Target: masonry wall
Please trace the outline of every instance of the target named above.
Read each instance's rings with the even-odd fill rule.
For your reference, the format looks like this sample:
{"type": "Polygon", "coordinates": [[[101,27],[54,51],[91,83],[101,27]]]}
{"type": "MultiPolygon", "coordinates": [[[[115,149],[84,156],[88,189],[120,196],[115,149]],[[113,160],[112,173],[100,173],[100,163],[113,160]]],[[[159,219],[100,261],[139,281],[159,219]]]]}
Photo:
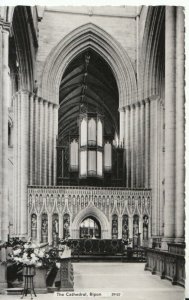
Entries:
{"type": "Polygon", "coordinates": [[[47,7],[44,12],[43,17],[40,23],[38,24],[39,28],[39,46],[37,58],[37,72],[38,80],[40,83],[40,78],[43,67],[47,57],[52,49],[68,34],[75,29],[83,25],[88,23],[92,23],[100,27],[118,41],[126,51],[134,67],[136,67],[136,17],[135,19],[136,11],[136,7],[127,8],[127,10],[123,7],[116,10],[111,8],[106,7],[97,9],[97,8],[90,9],[82,8],[75,8],[73,13],[69,13],[70,10],[69,7],[67,9],[61,8],[47,7]],[[114,13],[113,17],[110,13],[114,13]]]}

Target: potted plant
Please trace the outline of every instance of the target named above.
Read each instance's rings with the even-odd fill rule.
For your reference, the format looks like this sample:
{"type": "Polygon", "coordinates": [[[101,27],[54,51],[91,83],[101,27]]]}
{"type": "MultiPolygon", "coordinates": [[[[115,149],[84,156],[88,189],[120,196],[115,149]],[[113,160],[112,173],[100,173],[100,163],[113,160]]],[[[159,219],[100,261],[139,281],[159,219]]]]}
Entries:
{"type": "Polygon", "coordinates": [[[10,252],[8,261],[14,263],[20,268],[22,268],[22,272],[23,276],[25,276],[29,275],[34,276],[34,286],[37,292],[41,289],[42,289],[44,293],[46,289],[46,274],[47,270],[46,265],[47,255],[48,255],[45,250],[45,248],[43,248],[39,245],[35,244],[30,241],[29,242],[21,243],[16,244],[13,248],[11,254],[10,252]]]}

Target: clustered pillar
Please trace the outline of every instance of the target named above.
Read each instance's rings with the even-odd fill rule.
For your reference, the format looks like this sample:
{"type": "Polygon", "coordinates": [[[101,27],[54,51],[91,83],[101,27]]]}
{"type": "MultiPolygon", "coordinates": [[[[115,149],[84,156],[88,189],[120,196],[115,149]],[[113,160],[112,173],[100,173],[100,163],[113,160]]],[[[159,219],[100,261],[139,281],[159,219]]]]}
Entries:
{"type": "Polygon", "coordinates": [[[124,132],[124,140],[126,168],[126,188],[149,188],[150,186],[149,180],[150,174],[149,175],[150,163],[150,100],[146,98],[146,101],[143,100],[134,104],[126,106],[125,109],[121,110],[120,118],[123,119],[123,112],[124,114],[124,123],[120,121],[120,124],[124,124],[124,131],[122,128],[122,132],[124,132]]]}
{"type": "Polygon", "coordinates": [[[185,140],[184,135],[185,134],[184,127],[185,119],[184,104],[185,100],[184,93],[184,86],[185,82],[184,75],[184,16],[182,7],[177,7],[177,11],[176,18],[177,16],[176,27],[176,87],[176,113],[177,111],[176,118],[176,196],[175,219],[176,225],[175,229],[175,233],[176,241],[183,241],[184,233],[184,192],[185,194],[184,187],[185,178],[184,175],[185,174],[184,167],[184,158],[185,148],[184,150],[185,145],[184,140],[185,140]]]}
{"type": "Polygon", "coordinates": [[[14,195],[15,199],[14,212],[14,233],[21,236],[27,236],[27,200],[27,186],[29,182],[29,166],[31,163],[31,159],[30,152],[31,144],[29,143],[30,139],[29,129],[30,123],[29,121],[30,119],[29,115],[31,114],[29,100],[30,102],[30,96],[29,91],[21,90],[14,95],[14,120],[15,124],[14,133],[14,137],[15,141],[14,146],[14,159],[15,163],[14,172],[14,195]]]}
{"type": "Polygon", "coordinates": [[[58,106],[43,99],[33,94],[30,98],[30,185],[56,185],[56,140],[58,129],[58,106]]]}
{"type": "Polygon", "coordinates": [[[165,196],[164,219],[164,242],[163,244],[166,248],[166,242],[173,241],[178,241],[176,242],[184,241],[184,122],[185,118],[184,111],[184,17],[183,8],[179,7],[170,7],[166,6],[165,25],[165,39],[166,43],[165,48],[165,196]]]}
{"type": "Polygon", "coordinates": [[[0,210],[0,240],[7,240],[8,234],[8,108],[9,98],[8,100],[9,94],[9,78],[8,71],[9,69],[8,64],[9,42],[9,24],[1,21],[0,18],[0,151],[0,210]]]}
{"type": "Polygon", "coordinates": [[[15,164],[14,171],[14,194],[15,198],[14,213],[14,234],[21,236],[26,236],[28,227],[27,220],[27,185],[56,185],[56,139],[58,127],[57,126],[58,106],[52,103],[50,103],[37,96],[25,90],[21,90],[14,95],[14,136],[15,140],[14,147],[14,160],[15,164]]]}

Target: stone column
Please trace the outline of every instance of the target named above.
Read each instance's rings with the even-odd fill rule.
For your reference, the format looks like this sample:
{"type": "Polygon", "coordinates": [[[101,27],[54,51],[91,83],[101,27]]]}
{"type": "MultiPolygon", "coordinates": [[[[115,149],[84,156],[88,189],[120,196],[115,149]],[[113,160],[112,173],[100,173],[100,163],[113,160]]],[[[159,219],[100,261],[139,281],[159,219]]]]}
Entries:
{"type": "Polygon", "coordinates": [[[19,208],[21,204],[21,183],[20,179],[21,169],[21,151],[20,153],[21,145],[21,121],[20,123],[21,117],[21,97],[20,93],[17,93],[17,105],[18,109],[17,128],[17,139],[16,143],[17,149],[17,170],[16,174],[17,178],[17,192],[15,200],[15,206],[17,207],[16,224],[15,223],[16,230],[16,234],[19,235],[20,233],[20,212],[19,208]]]}
{"type": "Polygon", "coordinates": [[[33,148],[33,143],[34,135],[33,137],[34,130],[34,126],[33,122],[34,118],[33,108],[34,104],[33,96],[31,93],[30,98],[30,102],[29,100],[30,109],[29,107],[30,113],[30,130],[29,128],[30,134],[30,162],[29,173],[30,171],[29,180],[29,184],[32,185],[33,183],[33,155],[34,157],[33,148]]]}
{"type": "Polygon", "coordinates": [[[159,202],[158,193],[158,189],[157,185],[158,181],[158,171],[159,171],[157,150],[158,146],[158,137],[157,133],[159,124],[158,123],[158,100],[155,96],[151,98],[150,107],[150,116],[151,120],[150,133],[150,151],[151,149],[150,158],[150,186],[152,189],[152,208],[153,206],[152,213],[152,234],[157,236],[158,232],[158,200],[159,202]]]}
{"type": "Polygon", "coordinates": [[[29,182],[29,93],[25,91],[22,91],[21,94],[21,121],[20,119],[21,125],[21,172],[20,177],[21,183],[20,187],[21,191],[21,197],[20,201],[21,203],[20,210],[21,226],[21,230],[20,234],[23,236],[27,236],[27,221],[28,217],[27,204],[27,186],[29,182]]]}
{"type": "Polygon", "coordinates": [[[144,154],[145,153],[144,150],[144,144],[145,136],[144,119],[144,109],[145,109],[144,105],[144,101],[141,102],[140,117],[140,122],[141,120],[140,125],[141,128],[140,133],[140,149],[141,147],[140,155],[141,153],[140,160],[141,177],[141,187],[142,187],[146,186],[144,184],[145,173],[144,172],[145,161],[144,154]]]}
{"type": "Polygon", "coordinates": [[[35,139],[35,157],[34,155],[35,161],[35,173],[34,171],[35,177],[35,185],[39,185],[38,175],[39,171],[38,159],[39,153],[39,141],[38,137],[39,125],[39,111],[38,98],[36,95],[35,100],[35,133],[34,131],[35,139]]]}
{"type": "MultiPolygon", "coordinates": [[[[16,95],[14,95],[13,100],[13,114],[14,124],[13,141],[13,146],[14,144],[13,153],[13,162],[14,166],[13,171],[13,187],[14,197],[17,198],[16,196],[17,192],[17,175],[16,173],[18,160],[17,157],[17,146],[16,142],[17,138],[17,118],[18,120],[17,111],[17,104],[16,95]]],[[[16,230],[15,225],[16,223],[17,207],[16,203],[14,201],[13,206],[13,234],[15,234],[16,230]]]]}
{"type": "Polygon", "coordinates": [[[43,167],[44,167],[43,174],[43,184],[46,185],[47,185],[47,159],[48,151],[47,153],[48,143],[48,102],[46,101],[44,101],[44,139],[43,158],[44,162],[43,167]]]}
{"type": "Polygon", "coordinates": [[[53,130],[54,128],[53,133],[53,185],[56,186],[57,170],[57,158],[56,141],[58,133],[58,107],[59,106],[55,105],[53,107],[53,130]]]}
{"type": "Polygon", "coordinates": [[[135,187],[135,123],[135,106],[133,105],[131,109],[130,122],[130,133],[131,149],[131,188],[135,187]]]}
{"type": "MultiPolygon", "coordinates": [[[[8,108],[9,98],[8,100],[10,84],[9,83],[9,77],[8,73],[9,69],[8,65],[9,43],[9,27],[4,24],[1,32],[0,33],[1,36],[0,45],[2,53],[0,58],[1,62],[2,70],[0,74],[1,85],[0,88],[1,92],[0,93],[0,107],[1,117],[0,115],[1,120],[0,129],[1,133],[0,140],[1,140],[0,145],[0,151],[1,155],[0,162],[1,163],[0,168],[1,173],[0,174],[1,181],[0,188],[0,200],[1,208],[0,206],[1,218],[1,237],[0,237],[2,241],[6,241],[8,237],[8,221],[9,223],[8,216],[8,108]]],[[[1,23],[0,26],[1,28],[1,23]]]]}
{"type": "Polygon", "coordinates": [[[14,232],[17,236],[21,235],[22,237],[27,235],[27,221],[28,217],[27,202],[27,187],[29,183],[29,169],[30,157],[29,152],[30,148],[29,141],[30,136],[29,127],[29,115],[29,96],[30,98],[29,92],[23,90],[18,92],[15,96],[14,101],[14,112],[15,122],[14,145],[14,181],[14,217],[14,232]]]}
{"type": "Polygon", "coordinates": [[[42,185],[43,169],[43,164],[44,162],[42,154],[43,154],[44,135],[44,115],[43,102],[42,98],[39,98],[39,185],[42,185]]]}
{"type": "Polygon", "coordinates": [[[52,170],[53,148],[53,104],[49,103],[49,117],[48,134],[48,185],[52,185],[52,170]]]}
{"type": "Polygon", "coordinates": [[[130,185],[130,153],[130,108],[128,105],[125,109],[125,139],[126,163],[126,187],[128,188],[130,185]]]}
{"type": "Polygon", "coordinates": [[[146,99],[145,102],[145,146],[144,144],[145,152],[145,188],[149,188],[149,171],[150,153],[150,103],[149,99],[146,99]]]}
{"type": "Polygon", "coordinates": [[[139,132],[140,128],[139,129],[140,123],[140,105],[138,102],[135,107],[135,160],[136,168],[135,166],[136,182],[136,187],[140,187],[140,175],[141,171],[139,165],[140,159],[140,155],[139,136],[140,136],[139,132]]]}
{"type": "Polygon", "coordinates": [[[177,21],[176,22],[176,186],[176,192],[175,215],[175,220],[176,224],[175,231],[176,242],[184,241],[184,219],[185,221],[184,212],[184,199],[185,187],[184,189],[185,181],[185,169],[184,165],[185,155],[185,139],[184,134],[185,122],[184,101],[185,103],[184,87],[185,83],[184,68],[184,15],[182,7],[177,7],[176,10],[177,21]]]}
{"type": "Polygon", "coordinates": [[[175,221],[175,70],[175,9],[177,8],[170,6],[166,6],[165,27],[165,196],[164,219],[164,236],[167,241],[174,237],[175,221]]]}
{"type": "Polygon", "coordinates": [[[159,180],[160,194],[160,236],[163,236],[164,213],[164,101],[161,100],[160,103],[160,142],[160,176],[159,180]]]}
{"type": "Polygon", "coordinates": [[[125,131],[125,127],[124,112],[124,108],[120,108],[119,110],[120,114],[120,136],[119,141],[120,145],[124,145],[124,139],[125,131]]]}

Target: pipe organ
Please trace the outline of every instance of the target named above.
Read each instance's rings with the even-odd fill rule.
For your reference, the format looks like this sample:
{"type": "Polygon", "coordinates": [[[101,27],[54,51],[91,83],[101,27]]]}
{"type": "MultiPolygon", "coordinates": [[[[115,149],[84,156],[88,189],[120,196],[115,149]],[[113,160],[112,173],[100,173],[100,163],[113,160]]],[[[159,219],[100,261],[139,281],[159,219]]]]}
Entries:
{"type": "Polygon", "coordinates": [[[98,113],[81,113],[79,117],[79,131],[80,135],[79,142],[79,178],[96,177],[103,177],[103,159],[104,155],[103,140],[103,116],[98,113]]]}

